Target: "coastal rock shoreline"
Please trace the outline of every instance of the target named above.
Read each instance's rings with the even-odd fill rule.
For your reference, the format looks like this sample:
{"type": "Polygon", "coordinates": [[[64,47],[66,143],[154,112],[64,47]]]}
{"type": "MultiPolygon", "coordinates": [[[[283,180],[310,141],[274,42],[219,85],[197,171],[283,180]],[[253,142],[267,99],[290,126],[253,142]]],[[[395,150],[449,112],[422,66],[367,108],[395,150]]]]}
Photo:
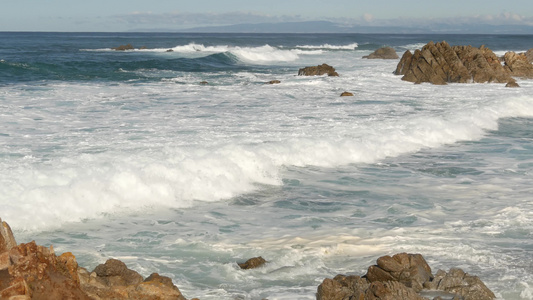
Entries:
{"type": "MultiPolygon", "coordinates": [[[[63,299],[102,300],[106,299],[179,300],[187,300],[170,278],[153,273],[145,279],[137,272],[128,268],[124,262],[112,258],[99,265],[91,272],[79,266],[74,255],[70,251],[57,256],[52,246],[48,247],[38,245],[34,242],[17,244],[12,231],[8,224],[0,219],[0,299],[18,300],[27,299],[63,299]]],[[[460,269],[452,269],[448,272],[440,270],[434,275],[426,261],[420,254],[399,253],[393,256],[378,257],[377,264],[369,267],[367,274],[361,277],[353,275],[337,275],[333,279],[327,278],[317,287],[316,300],[385,300],[392,299],[403,300],[446,299],[481,300],[493,300],[495,296],[478,277],[469,275],[460,269]],[[426,296],[436,293],[436,297],[429,298],[426,296]]],[[[238,265],[243,269],[261,268],[268,261],[260,257],[256,257],[238,265]]]]}

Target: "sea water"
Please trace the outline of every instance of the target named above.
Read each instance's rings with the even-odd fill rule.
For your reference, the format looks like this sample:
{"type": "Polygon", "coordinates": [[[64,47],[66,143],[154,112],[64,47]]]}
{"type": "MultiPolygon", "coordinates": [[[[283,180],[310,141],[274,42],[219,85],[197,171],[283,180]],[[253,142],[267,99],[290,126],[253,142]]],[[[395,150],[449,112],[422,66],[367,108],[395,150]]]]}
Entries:
{"type": "Polygon", "coordinates": [[[369,60],[361,58],[382,46],[392,46],[399,53],[420,48],[429,41],[448,41],[451,45],[485,45],[501,55],[508,51],[525,51],[533,46],[533,36],[486,35],[232,34],[137,33],[0,33],[0,217],[13,227],[18,243],[36,240],[38,244],[53,245],[57,253],[73,251],[80,265],[90,270],[110,258],[118,258],[145,277],[154,271],[171,278],[187,298],[214,299],[315,299],[316,289],[323,279],[340,273],[362,275],[378,257],[403,252],[422,253],[434,270],[458,267],[481,278],[500,299],[533,299],[533,187],[533,80],[518,79],[519,89],[506,88],[501,84],[414,85],[393,74],[399,60],[369,60]],[[296,76],[300,68],[325,63],[335,67],[340,77],[296,76]],[[236,263],[260,255],[269,262],[264,268],[242,271],[236,263]],[[137,49],[117,52],[110,48],[129,43],[137,49]],[[344,90],[354,93],[354,97],[339,97],[344,90]],[[281,84],[265,84],[276,79],[281,84]]]}

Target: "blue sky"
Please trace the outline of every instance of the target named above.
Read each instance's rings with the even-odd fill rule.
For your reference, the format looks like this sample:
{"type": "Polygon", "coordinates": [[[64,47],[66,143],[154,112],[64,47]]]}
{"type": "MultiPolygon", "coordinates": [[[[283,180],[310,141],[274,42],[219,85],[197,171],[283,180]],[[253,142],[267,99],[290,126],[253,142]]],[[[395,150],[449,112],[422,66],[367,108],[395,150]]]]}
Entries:
{"type": "Polygon", "coordinates": [[[474,0],[449,0],[445,1],[395,0],[364,1],[352,0],[264,0],[260,1],[240,0],[198,0],[190,1],[168,0],[83,0],[2,0],[2,7],[0,11],[0,31],[123,31],[159,28],[174,30],[204,26],[229,25],[243,23],[282,22],[324,20],[350,25],[391,26],[395,25],[406,26],[423,26],[428,23],[437,22],[448,24],[533,25],[533,5],[531,0],[482,1],[474,0]]]}

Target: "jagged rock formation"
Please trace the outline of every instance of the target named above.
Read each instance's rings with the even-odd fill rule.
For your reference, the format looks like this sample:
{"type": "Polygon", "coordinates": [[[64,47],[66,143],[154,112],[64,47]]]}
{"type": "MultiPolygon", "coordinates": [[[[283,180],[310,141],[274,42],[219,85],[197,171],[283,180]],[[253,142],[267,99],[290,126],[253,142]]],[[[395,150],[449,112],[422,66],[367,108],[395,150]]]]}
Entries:
{"type": "Polygon", "coordinates": [[[470,46],[456,46],[452,47],[444,41],[439,43],[430,42],[420,50],[415,50],[414,54],[407,50],[402,57],[394,73],[397,75],[403,75],[402,80],[408,81],[416,83],[428,82],[441,85],[449,83],[469,83],[473,82],[480,83],[490,82],[501,83],[506,83],[513,82],[511,75],[501,64],[497,56],[489,49],[483,46],[477,48],[470,46]]]}
{"type": "Polygon", "coordinates": [[[468,300],[493,300],[495,296],[478,277],[467,274],[459,269],[452,269],[447,273],[440,269],[434,277],[431,273],[431,269],[421,254],[400,253],[393,256],[384,256],[379,258],[376,265],[369,267],[366,275],[362,277],[353,275],[348,276],[338,275],[332,279],[326,278],[317,289],[317,300],[386,300],[390,299],[399,300],[422,300],[427,299],[419,293],[428,290],[437,290],[447,294],[450,298],[468,300]]]}
{"type": "MultiPolygon", "coordinates": [[[[505,65],[504,67],[512,76],[526,78],[533,78],[533,65],[528,57],[526,53],[520,53],[518,54],[514,52],[507,52],[503,58],[505,65]]],[[[533,51],[530,55],[533,56],[533,51]]]]}
{"type": "Polygon", "coordinates": [[[339,76],[339,75],[332,66],[330,66],[326,64],[322,64],[322,65],[307,67],[299,69],[298,75],[301,76],[311,76],[322,75],[326,74],[329,76],[339,76]]]}
{"type": "Polygon", "coordinates": [[[93,272],[89,272],[85,269],[78,266],[75,256],[70,251],[57,257],[52,246],[48,247],[37,245],[34,241],[17,245],[12,232],[8,224],[0,221],[0,273],[0,299],[20,300],[33,299],[41,300],[56,299],[77,299],[82,300],[125,299],[154,300],[158,299],[175,300],[186,300],[178,288],[173,284],[171,279],[154,273],[145,279],[138,273],[130,269],[121,261],[112,259],[103,264],[96,267],[93,272]]]}
{"type": "Polygon", "coordinates": [[[390,47],[384,47],[376,50],[372,53],[370,55],[364,56],[361,58],[370,59],[398,59],[399,57],[394,49],[390,47]]]}

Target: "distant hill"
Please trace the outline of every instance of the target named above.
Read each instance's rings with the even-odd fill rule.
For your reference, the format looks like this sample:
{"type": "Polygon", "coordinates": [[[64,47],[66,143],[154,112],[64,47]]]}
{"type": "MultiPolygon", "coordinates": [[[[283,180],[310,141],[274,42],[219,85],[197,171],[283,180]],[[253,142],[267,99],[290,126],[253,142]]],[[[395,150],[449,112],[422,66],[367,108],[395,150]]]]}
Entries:
{"type": "Polygon", "coordinates": [[[221,26],[215,26],[197,27],[179,30],[169,29],[136,29],[131,31],[150,32],[180,32],[203,33],[383,33],[412,34],[435,33],[468,34],[533,34],[533,26],[519,25],[499,25],[477,24],[462,24],[432,23],[419,27],[385,26],[344,26],[337,23],[326,21],[308,21],[304,22],[261,23],[254,24],[250,23],[221,26]]]}

